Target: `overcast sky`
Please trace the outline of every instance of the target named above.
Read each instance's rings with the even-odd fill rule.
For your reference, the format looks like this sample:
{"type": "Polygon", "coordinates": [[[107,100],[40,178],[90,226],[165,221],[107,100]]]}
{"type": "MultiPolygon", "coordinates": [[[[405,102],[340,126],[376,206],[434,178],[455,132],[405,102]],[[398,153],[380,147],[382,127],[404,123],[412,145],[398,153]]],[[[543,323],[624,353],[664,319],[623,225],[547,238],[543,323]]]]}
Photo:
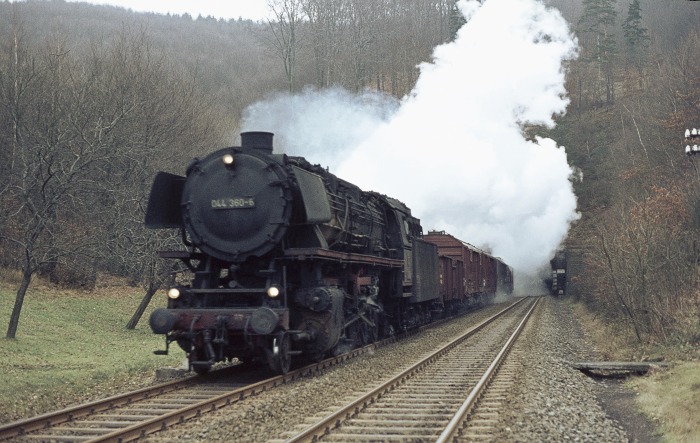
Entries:
{"type": "Polygon", "coordinates": [[[196,19],[198,15],[229,19],[237,19],[241,16],[245,19],[261,20],[268,16],[268,9],[267,0],[88,0],[68,0],[86,2],[96,4],[107,4],[122,7],[140,12],[154,12],[164,14],[168,13],[180,15],[187,13],[196,19]]]}

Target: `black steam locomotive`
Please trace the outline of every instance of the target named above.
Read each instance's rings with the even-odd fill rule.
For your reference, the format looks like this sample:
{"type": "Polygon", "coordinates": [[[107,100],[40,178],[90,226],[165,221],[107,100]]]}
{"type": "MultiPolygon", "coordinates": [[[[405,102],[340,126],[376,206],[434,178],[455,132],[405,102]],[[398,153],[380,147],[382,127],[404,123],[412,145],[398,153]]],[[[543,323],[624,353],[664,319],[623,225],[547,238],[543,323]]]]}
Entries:
{"type": "Polygon", "coordinates": [[[168,307],[155,310],[149,319],[153,332],[166,335],[166,352],[173,341],[187,353],[191,369],[205,374],[215,362],[233,360],[266,362],[276,373],[288,372],[293,355],[316,360],[428,322],[442,314],[440,262],[437,245],[423,240],[421,224],[401,201],[373,192],[366,192],[300,157],[273,153],[271,132],[250,132],[241,134],[242,146],[222,149],[189,164],[185,177],[161,172],[156,176],[150,195],[145,222],[148,228],[181,228],[187,251],[161,252],[162,256],[181,260],[193,274],[190,283],[168,289],[168,307]]]}
{"type": "Polygon", "coordinates": [[[545,284],[549,287],[551,295],[560,296],[567,295],[567,251],[564,249],[558,249],[555,253],[554,257],[550,260],[551,272],[551,277],[545,279],[545,284]]]}

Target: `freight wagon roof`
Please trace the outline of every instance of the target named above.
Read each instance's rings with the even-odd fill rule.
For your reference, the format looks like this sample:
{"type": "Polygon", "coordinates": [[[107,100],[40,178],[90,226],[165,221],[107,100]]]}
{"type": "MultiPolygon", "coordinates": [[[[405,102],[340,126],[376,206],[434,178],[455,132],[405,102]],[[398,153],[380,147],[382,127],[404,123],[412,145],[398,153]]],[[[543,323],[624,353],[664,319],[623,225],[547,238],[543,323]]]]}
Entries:
{"type": "Polygon", "coordinates": [[[449,234],[444,231],[429,231],[428,234],[423,237],[425,240],[436,244],[440,247],[462,247],[482,254],[488,257],[493,258],[502,262],[502,259],[494,256],[485,251],[459,239],[450,234],[449,234]]]}

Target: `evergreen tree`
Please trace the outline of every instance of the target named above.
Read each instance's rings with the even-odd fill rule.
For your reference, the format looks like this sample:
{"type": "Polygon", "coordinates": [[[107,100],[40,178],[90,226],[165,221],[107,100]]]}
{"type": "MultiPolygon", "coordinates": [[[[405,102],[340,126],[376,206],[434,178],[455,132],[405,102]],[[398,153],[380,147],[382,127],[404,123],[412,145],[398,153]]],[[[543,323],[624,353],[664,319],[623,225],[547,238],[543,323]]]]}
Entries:
{"type": "Polygon", "coordinates": [[[646,53],[650,43],[650,38],[647,30],[643,25],[641,8],[639,0],[632,0],[629,6],[627,17],[623,25],[624,36],[627,47],[629,60],[634,65],[639,75],[640,89],[642,85],[642,79],[643,69],[646,53]]]}
{"type": "Polygon", "coordinates": [[[629,6],[627,17],[623,25],[625,41],[630,48],[648,46],[650,40],[647,29],[643,26],[642,21],[641,5],[639,0],[632,0],[629,6]]]}
{"type": "Polygon", "coordinates": [[[584,11],[579,21],[579,31],[582,43],[582,60],[594,65],[598,71],[598,82],[602,87],[596,86],[593,88],[597,91],[605,90],[606,103],[611,105],[614,101],[614,63],[617,53],[617,46],[613,30],[617,16],[615,8],[616,0],[583,0],[584,11]]]}

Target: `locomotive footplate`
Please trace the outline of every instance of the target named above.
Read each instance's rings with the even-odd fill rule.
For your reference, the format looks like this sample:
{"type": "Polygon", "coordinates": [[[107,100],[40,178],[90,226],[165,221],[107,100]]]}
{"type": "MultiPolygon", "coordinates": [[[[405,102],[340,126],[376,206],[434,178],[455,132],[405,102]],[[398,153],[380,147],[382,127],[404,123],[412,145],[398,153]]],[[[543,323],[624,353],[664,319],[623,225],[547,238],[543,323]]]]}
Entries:
{"type": "Polygon", "coordinates": [[[292,258],[296,260],[332,260],[343,263],[364,264],[378,266],[395,268],[399,269],[404,265],[404,260],[395,259],[372,255],[343,252],[320,248],[287,248],[284,253],[285,258],[292,258]]]}

